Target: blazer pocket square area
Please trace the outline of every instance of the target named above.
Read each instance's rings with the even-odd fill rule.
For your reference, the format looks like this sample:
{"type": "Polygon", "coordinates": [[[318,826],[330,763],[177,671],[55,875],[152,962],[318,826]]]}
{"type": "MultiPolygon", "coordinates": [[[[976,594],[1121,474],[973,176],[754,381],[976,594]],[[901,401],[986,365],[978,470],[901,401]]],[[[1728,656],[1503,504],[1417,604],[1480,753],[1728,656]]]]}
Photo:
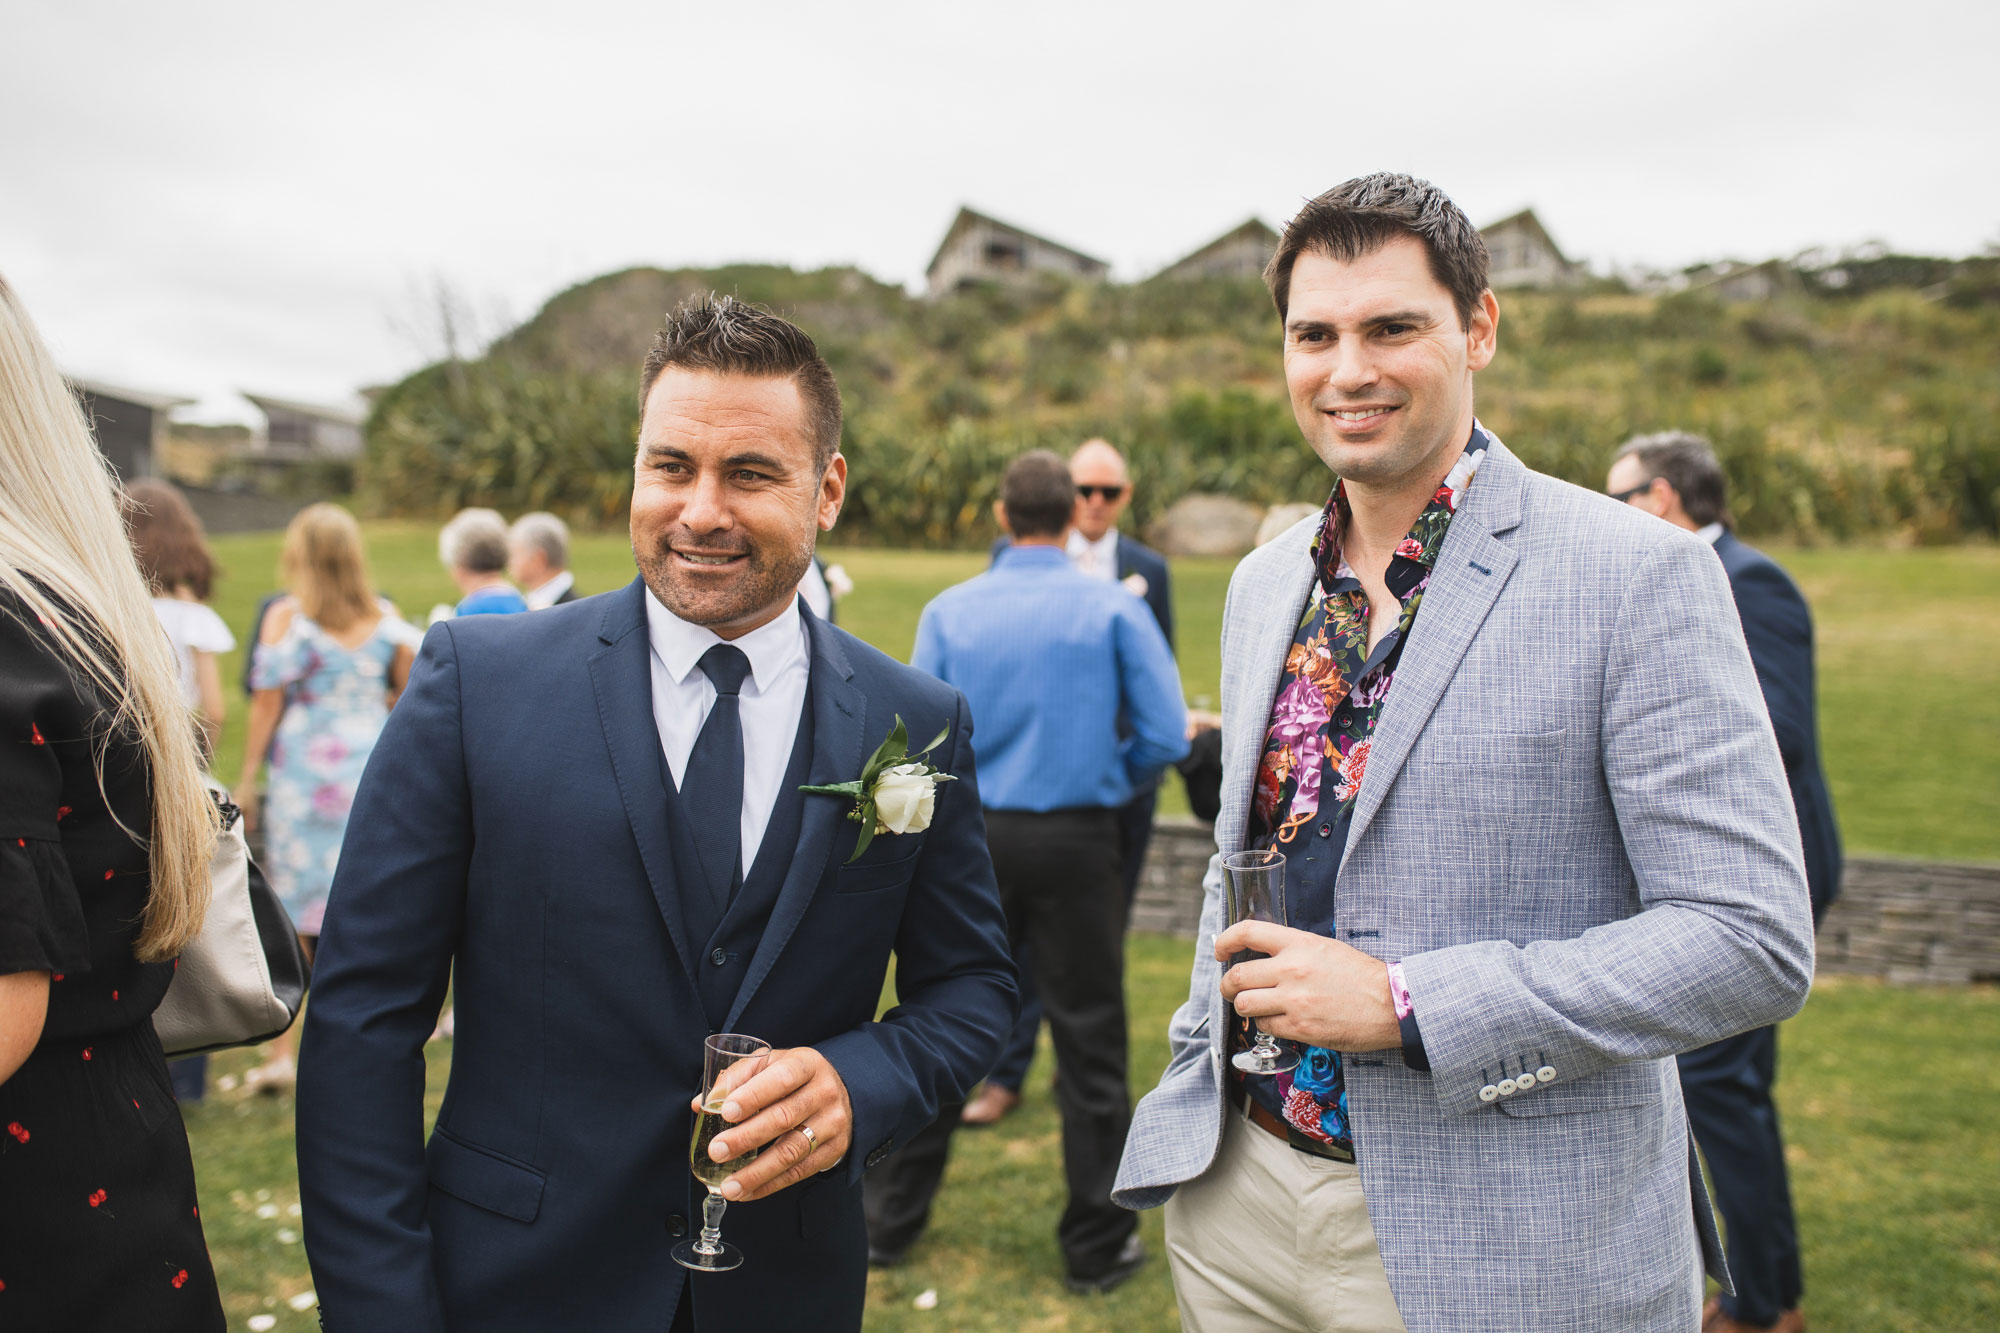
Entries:
{"type": "Polygon", "coordinates": [[[912,837],[910,846],[900,849],[894,859],[877,861],[871,857],[838,868],[835,880],[835,891],[840,894],[865,893],[898,886],[907,883],[913,874],[921,848],[920,841],[912,837]]]}

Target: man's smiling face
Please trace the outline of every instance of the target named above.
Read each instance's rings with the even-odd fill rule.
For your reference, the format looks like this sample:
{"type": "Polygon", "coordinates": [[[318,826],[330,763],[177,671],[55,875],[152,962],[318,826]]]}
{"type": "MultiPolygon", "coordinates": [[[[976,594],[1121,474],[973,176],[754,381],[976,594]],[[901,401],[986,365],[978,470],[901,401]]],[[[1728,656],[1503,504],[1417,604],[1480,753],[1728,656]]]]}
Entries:
{"type": "Polygon", "coordinates": [[[1433,276],[1422,241],[1401,235],[1373,251],[1345,261],[1314,250],[1299,254],[1291,274],[1284,343],[1284,362],[1289,394],[1300,429],[1318,456],[1351,486],[1392,491],[1435,469],[1441,474],[1470,435],[1473,413],[1473,375],[1491,361],[1496,342],[1497,306],[1489,291],[1474,308],[1469,328],[1461,323],[1449,291],[1433,276]]]}
{"type": "Polygon", "coordinates": [[[630,523],[634,556],[649,590],[676,616],[732,639],[775,618],[789,602],[812,559],[818,529],[832,529],[844,496],[845,460],[836,453],[823,475],[816,466],[808,411],[794,379],[702,372],[670,366],[659,374],[647,396],[641,423],[630,523]]]}

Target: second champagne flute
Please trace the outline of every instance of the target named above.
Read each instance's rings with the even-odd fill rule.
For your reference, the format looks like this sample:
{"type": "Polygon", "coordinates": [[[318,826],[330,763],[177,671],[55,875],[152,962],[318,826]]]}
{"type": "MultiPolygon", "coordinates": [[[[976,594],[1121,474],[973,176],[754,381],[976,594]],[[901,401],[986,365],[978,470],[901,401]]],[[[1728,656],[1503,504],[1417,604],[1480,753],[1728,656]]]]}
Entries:
{"type": "Polygon", "coordinates": [[[739,1248],[720,1240],[719,1227],[726,1204],[719,1187],[734,1173],[750,1164],[762,1149],[753,1149],[721,1163],[714,1160],[709,1150],[713,1139],[730,1127],[720,1114],[733,1091],[761,1071],[771,1053],[771,1046],[757,1038],[742,1034],[713,1034],[705,1039],[701,1110],[697,1115],[690,1150],[691,1172],[708,1190],[703,1202],[703,1226],[698,1238],[680,1243],[670,1255],[679,1265],[695,1271],[720,1272],[738,1268],[745,1258],[739,1248]]]}
{"type": "MultiPolygon", "coordinates": [[[[1285,855],[1271,850],[1244,850],[1223,857],[1222,866],[1230,925],[1249,919],[1288,926],[1284,892],[1285,855]]],[[[1237,1053],[1232,1060],[1234,1067],[1248,1074],[1269,1075],[1292,1069],[1298,1064],[1297,1052],[1280,1046],[1252,1020],[1255,1043],[1251,1048],[1237,1053]]],[[[1269,956],[1247,950],[1231,958],[1231,964],[1269,956]]]]}

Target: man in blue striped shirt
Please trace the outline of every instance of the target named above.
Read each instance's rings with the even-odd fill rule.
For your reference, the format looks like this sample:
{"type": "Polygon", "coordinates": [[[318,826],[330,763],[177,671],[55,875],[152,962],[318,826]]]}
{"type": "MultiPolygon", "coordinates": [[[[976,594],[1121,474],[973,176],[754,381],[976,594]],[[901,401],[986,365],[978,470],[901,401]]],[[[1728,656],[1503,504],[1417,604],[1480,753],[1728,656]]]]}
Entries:
{"type": "MultiPolygon", "coordinates": [[[[963,691],[970,706],[988,838],[1013,944],[1030,946],[1034,978],[1046,1005],[1056,1056],[1068,1201],[1057,1230],[1070,1285],[1075,1290],[1109,1290],[1144,1262],[1134,1216],[1110,1203],[1110,1189],[1130,1121],[1123,972],[1124,900],[1117,814],[1134,792],[1187,752],[1181,684],[1166,640],[1145,604],[1121,586],[1078,573],[1064,553],[1076,492],[1066,463],[1052,452],[1035,451],[1015,461],[1002,481],[1002,510],[1014,540],[988,571],[939,595],[922,613],[913,663],[963,691]]],[[[867,1178],[871,1262],[892,1265],[922,1232],[960,1110],[957,1106],[867,1178]]]]}

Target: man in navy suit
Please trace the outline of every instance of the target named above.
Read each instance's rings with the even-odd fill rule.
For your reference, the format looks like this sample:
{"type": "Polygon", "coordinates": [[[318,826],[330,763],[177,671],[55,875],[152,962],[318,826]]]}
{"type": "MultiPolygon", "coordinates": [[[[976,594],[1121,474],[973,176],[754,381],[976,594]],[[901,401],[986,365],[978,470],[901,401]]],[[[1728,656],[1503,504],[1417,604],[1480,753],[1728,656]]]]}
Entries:
{"type": "MultiPolygon", "coordinates": [[[[1775,731],[1799,821],[1815,925],[1838,893],[1842,854],[1818,747],[1812,625],[1805,598],[1778,564],[1736,538],[1727,525],[1726,478],[1710,443],[1697,435],[1667,432],[1634,438],[1621,447],[1606,479],[1609,494],[1711,541],[1729,579],[1751,656],[1775,731]]],[[[1764,1026],[1678,1057],[1684,1096],[1696,1138],[1709,1162],[1718,1206],[1727,1227],[1727,1257],[1737,1294],[1710,1300],[1704,1319],[1704,1333],[1800,1329],[1801,1266],[1779,1125],[1771,1094],[1777,1057],[1777,1029],[1764,1026]]]]}
{"type": "Polygon", "coordinates": [[[329,907],[299,1080],[298,1155],[306,1239],[326,1329],[430,1333],[861,1327],[865,1286],[862,1173],[962,1096],[990,1064],[1016,1009],[1005,927],[986,844],[964,698],[801,610],[795,589],[844,498],[839,395],[827,364],[797,327],[728,298],[704,298],[673,314],[646,359],[630,533],[641,577],[623,589],[526,616],[452,620],[433,629],[362,780],[329,907]],[[735,1272],[690,1274],[668,1258],[706,1196],[687,1165],[705,1037],[721,1031],[751,1033],[777,1048],[766,1069],[734,1091],[716,1160],[762,1151],[723,1185],[725,1237],[747,1256],[735,1272]],[[949,727],[929,760],[950,777],[922,799],[883,803],[875,837],[859,857],[852,799],[800,790],[854,779],[899,719],[917,744],[949,727]],[[426,1145],[423,1047],[450,984],[458,1017],[450,1082],[426,1145]],[[898,1006],[874,1021],[890,952],[896,954],[898,1006]]]}
{"type": "MultiPolygon", "coordinates": [[[[1172,652],[1175,642],[1168,563],[1162,555],[1122,532],[1117,525],[1132,496],[1132,480],[1123,456],[1107,441],[1096,437],[1079,446],[1069,460],[1070,475],[1078,494],[1065,550],[1073,566],[1091,577],[1117,581],[1145,601],[1172,652]]],[[[1044,1013],[1029,978],[1029,962],[1021,959],[1022,1008],[997,1064],[963,1112],[961,1122],[976,1126],[994,1124],[1018,1106],[1044,1013]]],[[[1128,916],[1151,837],[1158,796],[1158,778],[1143,783],[1118,813],[1122,880],[1128,916]]],[[[1004,534],[991,547],[994,560],[1012,543],[1004,534]]],[[[1001,517],[1001,506],[995,502],[996,517],[1001,517]]]]}

